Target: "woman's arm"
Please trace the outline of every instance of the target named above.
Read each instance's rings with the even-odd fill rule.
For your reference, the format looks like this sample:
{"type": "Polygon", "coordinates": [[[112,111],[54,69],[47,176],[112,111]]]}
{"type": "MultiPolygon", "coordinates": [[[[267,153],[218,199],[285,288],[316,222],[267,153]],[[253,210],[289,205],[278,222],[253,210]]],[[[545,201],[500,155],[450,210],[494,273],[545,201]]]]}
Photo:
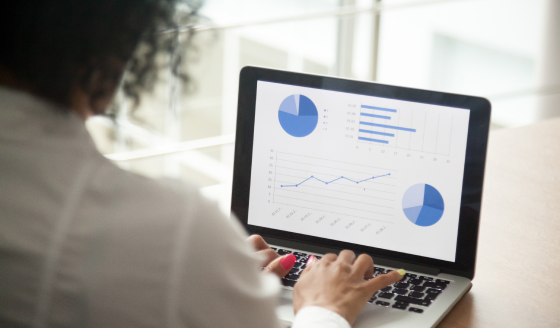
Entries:
{"type": "Polygon", "coordinates": [[[276,275],[261,273],[260,257],[256,255],[254,250],[246,241],[247,236],[237,220],[225,217],[214,204],[204,199],[200,198],[185,204],[186,212],[185,217],[190,223],[186,226],[185,243],[181,250],[184,260],[180,260],[181,280],[179,291],[180,320],[178,326],[205,328],[227,327],[234,328],[245,328],[280,327],[275,312],[280,286],[276,275]]]}

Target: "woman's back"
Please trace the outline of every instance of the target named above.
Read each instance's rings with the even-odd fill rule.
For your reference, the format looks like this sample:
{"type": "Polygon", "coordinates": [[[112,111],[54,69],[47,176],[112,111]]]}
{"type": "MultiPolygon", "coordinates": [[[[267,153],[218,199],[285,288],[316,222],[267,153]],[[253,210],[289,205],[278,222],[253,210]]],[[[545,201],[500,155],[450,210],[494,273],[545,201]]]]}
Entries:
{"type": "Polygon", "coordinates": [[[25,93],[0,88],[0,255],[0,327],[149,327],[182,326],[205,327],[262,327],[274,322],[274,306],[279,284],[268,281],[273,275],[258,275],[257,262],[238,225],[222,215],[215,205],[201,198],[196,190],[175,182],[151,180],[121,170],[98,153],[81,119],[75,114],[63,113],[54,106],[25,93]]]}

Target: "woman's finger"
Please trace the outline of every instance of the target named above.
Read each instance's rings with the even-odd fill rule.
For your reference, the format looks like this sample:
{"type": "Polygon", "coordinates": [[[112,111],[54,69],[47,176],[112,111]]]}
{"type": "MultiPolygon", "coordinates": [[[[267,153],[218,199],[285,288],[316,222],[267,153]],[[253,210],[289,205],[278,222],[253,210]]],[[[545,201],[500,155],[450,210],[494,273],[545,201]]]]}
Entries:
{"type": "Polygon", "coordinates": [[[263,238],[259,235],[255,235],[248,236],[247,240],[253,247],[254,249],[258,251],[267,249],[271,249],[270,248],[263,238]]]}
{"type": "Polygon", "coordinates": [[[321,260],[327,262],[332,262],[336,261],[338,257],[337,255],[332,253],[329,253],[322,256],[321,260]]]}
{"type": "Polygon", "coordinates": [[[282,278],[287,275],[294,265],[297,259],[293,254],[289,254],[282,257],[278,258],[273,261],[262,270],[265,272],[271,272],[275,274],[279,277],[282,278]]]}
{"type": "Polygon", "coordinates": [[[337,260],[338,261],[344,262],[350,264],[354,263],[356,256],[354,252],[349,250],[344,250],[339,253],[337,260]]]}
{"type": "Polygon", "coordinates": [[[305,274],[310,270],[312,265],[317,261],[318,261],[316,257],[313,255],[311,255],[309,256],[304,268],[300,273],[300,277],[305,274]]]}
{"type": "Polygon", "coordinates": [[[355,260],[354,264],[353,269],[352,268],[353,273],[364,277],[365,278],[369,279],[373,277],[374,268],[374,264],[372,259],[369,255],[363,254],[362,254],[355,260]]]}
{"type": "MultiPolygon", "coordinates": [[[[307,261],[304,269],[300,274],[300,276],[304,275],[305,273],[309,271],[313,264],[318,262],[319,260],[314,255],[310,255],[307,261]]],[[[326,262],[334,262],[336,261],[338,257],[337,255],[332,253],[329,253],[322,256],[321,261],[326,262]]]]}
{"type": "Polygon", "coordinates": [[[258,256],[259,256],[264,259],[263,260],[261,263],[261,266],[266,266],[270,264],[273,261],[280,257],[275,251],[269,248],[270,249],[260,250],[262,251],[257,251],[258,256]]]}
{"type": "Polygon", "coordinates": [[[370,290],[371,294],[396,282],[400,281],[406,273],[405,269],[395,270],[390,272],[386,274],[382,274],[366,282],[365,283],[368,289],[370,290]]]}

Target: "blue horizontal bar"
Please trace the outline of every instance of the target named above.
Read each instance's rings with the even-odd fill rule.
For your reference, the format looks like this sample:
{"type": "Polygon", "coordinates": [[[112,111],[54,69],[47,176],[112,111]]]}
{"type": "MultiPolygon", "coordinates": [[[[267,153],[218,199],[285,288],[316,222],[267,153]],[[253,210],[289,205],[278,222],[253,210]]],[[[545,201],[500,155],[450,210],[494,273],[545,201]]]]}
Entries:
{"type": "Polygon", "coordinates": [[[392,129],[405,131],[412,132],[416,132],[416,129],[407,128],[395,126],[380,124],[375,123],[371,123],[360,121],[360,124],[371,126],[386,128],[392,129]]]}
{"type": "Polygon", "coordinates": [[[368,130],[360,129],[359,128],[359,132],[361,132],[380,135],[386,136],[393,137],[396,135],[389,133],[381,132],[368,130]]]}
{"type": "Polygon", "coordinates": [[[391,117],[387,116],[371,114],[366,113],[362,113],[359,115],[364,116],[377,118],[386,119],[391,119],[391,117]]]}
{"type": "Polygon", "coordinates": [[[381,143],[388,144],[388,141],[384,140],[374,139],[362,137],[358,137],[358,140],[362,140],[376,142],[381,143]]]}
{"type": "Polygon", "coordinates": [[[361,105],[362,108],[364,108],[378,110],[390,112],[397,112],[397,110],[385,108],[372,106],[365,105],[361,105]]]}

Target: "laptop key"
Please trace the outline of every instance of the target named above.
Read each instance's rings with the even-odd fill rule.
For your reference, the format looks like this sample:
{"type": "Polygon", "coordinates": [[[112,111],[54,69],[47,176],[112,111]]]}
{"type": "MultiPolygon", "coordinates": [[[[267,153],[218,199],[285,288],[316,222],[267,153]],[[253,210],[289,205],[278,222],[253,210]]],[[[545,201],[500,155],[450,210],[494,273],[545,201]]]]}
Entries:
{"type": "Polygon", "coordinates": [[[390,304],[389,302],[379,301],[378,300],[375,304],[382,306],[388,307],[390,304]]]}
{"type": "Polygon", "coordinates": [[[439,294],[429,294],[423,299],[433,302],[437,297],[438,295],[439,297],[439,294]]]}
{"type": "Polygon", "coordinates": [[[283,286],[292,287],[294,287],[296,283],[296,281],[286,279],[282,279],[281,282],[283,286]]]}
{"type": "Polygon", "coordinates": [[[424,293],[420,292],[412,291],[408,296],[416,298],[422,298],[426,295],[424,293]]]}
{"type": "Polygon", "coordinates": [[[382,292],[388,292],[392,290],[392,287],[391,286],[387,286],[387,287],[381,289],[382,292]]]}
{"type": "Polygon", "coordinates": [[[413,286],[409,289],[416,292],[423,292],[426,288],[427,287],[421,286],[413,286]]]}
{"type": "Polygon", "coordinates": [[[432,295],[439,295],[442,291],[438,289],[435,289],[431,288],[427,290],[426,289],[426,293],[432,295]]]}
{"type": "Polygon", "coordinates": [[[450,281],[440,279],[436,279],[435,282],[439,284],[443,284],[447,285],[450,284],[450,281]]]}
{"type": "Polygon", "coordinates": [[[373,297],[367,302],[369,303],[373,303],[377,298],[378,297],[373,297]]]}
{"type": "Polygon", "coordinates": [[[409,292],[408,291],[407,289],[398,288],[394,288],[392,292],[399,295],[405,295],[409,292]]]}
{"type": "Polygon", "coordinates": [[[398,282],[393,285],[397,288],[408,288],[410,284],[405,282],[398,282]]]}
{"type": "Polygon", "coordinates": [[[399,301],[406,302],[417,305],[428,306],[432,303],[428,300],[425,300],[413,298],[408,296],[398,295],[397,295],[395,299],[395,300],[399,301]]]}
{"type": "Polygon", "coordinates": [[[289,280],[292,280],[297,281],[299,278],[299,274],[297,273],[289,273],[285,278],[289,280]]]}
{"type": "Polygon", "coordinates": [[[422,313],[425,311],[422,309],[411,307],[409,309],[410,312],[421,313],[422,313]]]}
{"type": "Polygon", "coordinates": [[[431,288],[435,288],[443,290],[444,289],[448,286],[447,285],[442,283],[430,282],[425,282],[423,286],[431,288]]]}
{"type": "Polygon", "coordinates": [[[416,278],[412,278],[414,279],[410,279],[408,282],[411,284],[416,285],[420,285],[423,281],[422,279],[416,278]]]}
{"type": "Polygon", "coordinates": [[[392,299],[395,294],[387,292],[386,292],[379,294],[379,298],[392,299]]]}
{"type": "Polygon", "coordinates": [[[405,302],[402,302],[398,301],[391,307],[394,308],[404,310],[408,307],[409,303],[405,302]]]}

